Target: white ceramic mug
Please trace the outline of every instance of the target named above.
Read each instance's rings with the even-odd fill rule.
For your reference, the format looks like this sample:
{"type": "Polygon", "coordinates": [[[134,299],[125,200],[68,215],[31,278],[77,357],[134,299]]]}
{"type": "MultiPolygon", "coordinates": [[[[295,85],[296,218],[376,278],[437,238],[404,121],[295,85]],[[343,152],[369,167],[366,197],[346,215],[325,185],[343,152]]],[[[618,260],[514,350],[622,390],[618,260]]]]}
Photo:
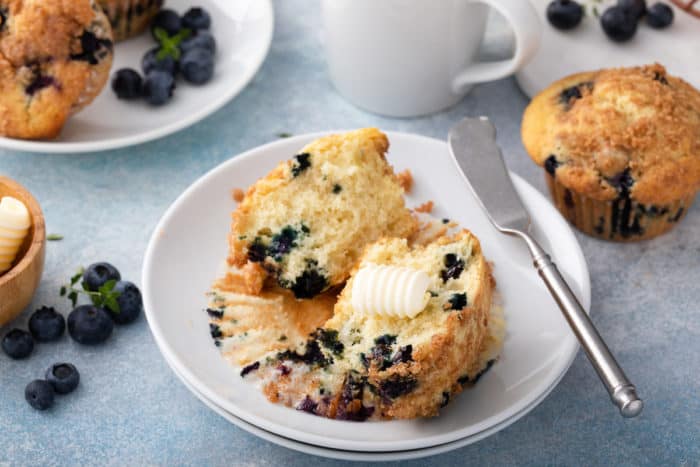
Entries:
{"type": "Polygon", "coordinates": [[[529,0],[322,0],[322,11],[325,33],[325,46],[330,75],[339,92],[358,106],[378,114],[400,117],[408,117],[433,113],[456,104],[469,90],[473,84],[502,78],[515,72],[531,58],[539,45],[540,22],[529,0]],[[515,52],[511,59],[493,62],[474,62],[485,31],[489,6],[501,13],[511,25],[515,36],[515,52]]]}

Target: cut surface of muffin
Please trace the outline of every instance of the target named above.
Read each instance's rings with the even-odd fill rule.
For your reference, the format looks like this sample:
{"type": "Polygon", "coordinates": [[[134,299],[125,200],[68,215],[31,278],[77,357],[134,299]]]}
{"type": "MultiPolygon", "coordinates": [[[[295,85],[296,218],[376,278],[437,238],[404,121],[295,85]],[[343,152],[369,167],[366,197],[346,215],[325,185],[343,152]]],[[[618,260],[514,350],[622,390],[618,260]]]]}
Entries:
{"type": "MultiPolygon", "coordinates": [[[[348,420],[417,418],[437,415],[442,407],[465,386],[474,383],[496,358],[501,345],[503,323],[492,307],[493,280],[489,266],[482,254],[478,240],[466,230],[452,236],[444,236],[426,245],[410,245],[406,239],[386,238],[368,246],[355,271],[339,296],[330,319],[316,328],[305,341],[295,332],[293,340],[254,361],[239,359],[243,364],[242,377],[261,380],[263,392],[270,400],[325,417],[348,420]],[[418,269],[428,274],[430,298],[425,308],[415,318],[402,318],[362,313],[352,308],[352,286],[354,274],[365,264],[390,265],[418,269]]],[[[225,328],[236,312],[236,305],[229,307],[223,296],[221,317],[214,320],[221,347],[226,349],[236,345],[236,335],[225,328]]],[[[274,329],[274,335],[280,334],[281,329],[274,329]]]]}
{"type": "Polygon", "coordinates": [[[385,157],[389,145],[386,136],[377,129],[369,128],[321,138],[303,148],[289,160],[281,163],[274,170],[251,187],[234,213],[230,241],[229,264],[238,268],[250,263],[257,263],[265,273],[272,275],[280,286],[291,290],[297,298],[311,298],[346,280],[353,265],[366,245],[383,236],[408,237],[417,229],[417,222],[405,205],[401,186],[385,157]]]}

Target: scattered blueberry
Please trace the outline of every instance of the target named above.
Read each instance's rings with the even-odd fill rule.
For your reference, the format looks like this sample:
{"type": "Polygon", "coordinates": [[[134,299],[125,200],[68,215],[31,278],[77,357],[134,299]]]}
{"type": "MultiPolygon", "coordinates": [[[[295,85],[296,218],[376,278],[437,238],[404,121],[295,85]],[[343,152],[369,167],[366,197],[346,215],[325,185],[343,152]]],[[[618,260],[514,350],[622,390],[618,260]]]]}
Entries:
{"type": "Polygon", "coordinates": [[[151,32],[154,39],[158,41],[155,31],[158,27],[162,29],[170,36],[177,34],[182,28],[182,21],[180,16],[175,11],[168,9],[162,9],[154,18],[151,24],[151,32]]]}
{"type": "Polygon", "coordinates": [[[37,410],[45,410],[51,407],[54,402],[54,390],[51,384],[44,380],[34,380],[27,385],[25,389],[25,398],[32,407],[37,410]]]}
{"type": "Polygon", "coordinates": [[[2,347],[4,352],[10,357],[14,359],[22,359],[28,357],[34,349],[34,340],[29,332],[15,328],[8,332],[2,339],[2,347]]]}
{"type": "Polygon", "coordinates": [[[35,311],[31,316],[29,322],[29,329],[34,339],[40,342],[46,342],[53,341],[61,337],[65,330],[65,318],[52,307],[46,307],[44,306],[35,311]]]}
{"type": "Polygon", "coordinates": [[[674,17],[673,10],[668,5],[658,2],[647,9],[647,24],[651,27],[657,29],[665,28],[672,24],[674,17]]]}
{"type": "Polygon", "coordinates": [[[142,63],[142,69],[144,74],[147,75],[153,71],[162,71],[174,76],[177,72],[178,68],[178,64],[174,57],[168,54],[162,56],[158,56],[162,49],[159,47],[155,47],[150,50],[143,56],[142,63]]]}
{"type": "Polygon", "coordinates": [[[183,54],[193,49],[204,49],[209,51],[214,55],[216,51],[216,43],[215,39],[212,34],[207,31],[201,31],[197,35],[184,40],[180,44],[180,49],[183,53],[183,54]]]}
{"type": "Polygon", "coordinates": [[[96,291],[103,285],[110,280],[120,281],[121,277],[119,271],[111,264],[104,262],[90,264],[83,274],[83,285],[90,291],[96,291]]]}
{"type": "Polygon", "coordinates": [[[571,29],[577,26],[581,21],[583,17],[583,8],[578,2],[571,0],[554,0],[548,4],[546,12],[549,22],[558,29],[563,30],[571,29]]]}
{"type": "Polygon", "coordinates": [[[147,75],[144,84],[144,96],[149,104],[156,106],[163,105],[171,99],[175,88],[175,82],[173,76],[167,72],[159,71],[153,71],[147,75]]]}
{"type": "Polygon", "coordinates": [[[199,7],[192,7],[183,16],[181,21],[182,23],[182,27],[193,30],[202,30],[209,29],[211,24],[211,17],[205,10],[199,7]]]}
{"type": "Polygon", "coordinates": [[[67,394],[73,391],[78,386],[80,379],[79,373],[75,366],[69,363],[56,363],[47,369],[45,376],[48,383],[50,383],[56,393],[61,394],[67,394]]]}
{"type": "Polygon", "coordinates": [[[132,283],[128,281],[118,281],[113,290],[120,293],[117,299],[120,311],[119,313],[109,313],[116,324],[125,324],[133,322],[138,317],[142,310],[143,306],[142,297],[138,288],[132,283]]]}
{"type": "Polygon", "coordinates": [[[140,74],[133,69],[125,68],[117,71],[112,78],[112,88],[119,99],[135,99],[142,96],[143,88],[143,80],[140,74]]]}
{"type": "Polygon", "coordinates": [[[90,345],[98,344],[104,342],[111,334],[113,330],[114,324],[107,311],[101,308],[91,305],[82,305],[75,308],[68,316],[68,329],[69,333],[73,339],[81,344],[90,345]]]}
{"type": "Polygon", "coordinates": [[[185,80],[191,83],[200,85],[206,83],[211,80],[214,72],[214,57],[212,53],[205,49],[195,48],[184,53],[181,58],[180,65],[180,70],[185,80]]]}
{"type": "Polygon", "coordinates": [[[618,0],[617,5],[634,18],[639,19],[646,13],[647,8],[646,4],[646,0],[618,0]]]}
{"type": "Polygon", "coordinates": [[[606,10],[601,17],[601,26],[608,37],[612,40],[618,42],[624,42],[630,39],[635,35],[637,28],[637,19],[628,13],[622,8],[618,6],[613,6],[606,10]]]}

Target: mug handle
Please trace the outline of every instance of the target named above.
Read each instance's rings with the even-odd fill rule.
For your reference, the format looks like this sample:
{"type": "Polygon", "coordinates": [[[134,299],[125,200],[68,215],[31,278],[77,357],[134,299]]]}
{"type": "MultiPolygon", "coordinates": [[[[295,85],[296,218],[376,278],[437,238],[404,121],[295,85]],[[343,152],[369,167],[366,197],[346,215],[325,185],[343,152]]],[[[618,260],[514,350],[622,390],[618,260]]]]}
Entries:
{"type": "Polygon", "coordinates": [[[459,93],[464,86],[477,83],[499,79],[507,76],[513,73],[530,60],[539,47],[541,34],[540,21],[536,12],[529,0],[472,0],[476,2],[486,4],[493,8],[506,18],[514,32],[515,38],[515,50],[512,58],[500,61],[475,63],[470,65],[462,71],[453,79],[452,88],[455,93],[459,93]]]}

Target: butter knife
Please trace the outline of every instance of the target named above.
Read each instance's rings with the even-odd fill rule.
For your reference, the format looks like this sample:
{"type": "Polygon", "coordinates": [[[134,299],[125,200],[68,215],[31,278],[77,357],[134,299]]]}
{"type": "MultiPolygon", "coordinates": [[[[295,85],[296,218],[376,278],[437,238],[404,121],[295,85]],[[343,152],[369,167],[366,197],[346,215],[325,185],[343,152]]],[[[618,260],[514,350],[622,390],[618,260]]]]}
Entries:
{"type": "Polygon", "coordinates": [[[635,386],[630,382],[548,254],[529,234],[530,218],[510,179],[500,150],[496,142],[496,129],[486,117],[464,119],[451,128],[449,135],[449,146],[453,160],[493,225],[502,233],[521,238],[526,244],[532,256],[534,266],[558,305],[616,406],[623,417],[635,417],[642,411],[643,403],[636,393],[635,386]]]}

